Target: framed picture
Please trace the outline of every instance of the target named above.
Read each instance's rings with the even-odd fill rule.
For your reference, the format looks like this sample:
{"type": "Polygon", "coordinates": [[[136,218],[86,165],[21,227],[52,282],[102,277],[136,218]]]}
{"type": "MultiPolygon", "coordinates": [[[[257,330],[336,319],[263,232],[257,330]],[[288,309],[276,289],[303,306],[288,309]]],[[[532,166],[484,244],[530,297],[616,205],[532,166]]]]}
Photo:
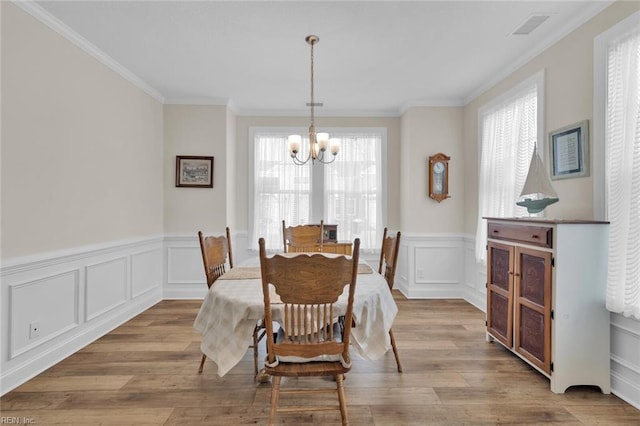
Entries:
{"type": "Polygon", "coordinates": [[[588,120],[583,121],[549,133],[549,144],[551,163],[550,173],[553,180],[578,177],[584,177],[589,175],[588,130],[588,120]]]}
{"type": "Polygon", "coordinates": [[[186,187],[209,188],[213,188],[213,177],[214,157],[206,156],[176,156],[176,187],[186,187]]]}

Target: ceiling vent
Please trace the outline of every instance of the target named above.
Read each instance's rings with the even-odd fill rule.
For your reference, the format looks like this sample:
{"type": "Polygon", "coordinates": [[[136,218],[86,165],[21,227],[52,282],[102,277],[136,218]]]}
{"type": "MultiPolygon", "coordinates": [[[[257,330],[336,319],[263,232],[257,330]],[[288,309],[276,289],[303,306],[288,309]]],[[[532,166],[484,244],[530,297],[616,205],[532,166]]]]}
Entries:
{"type": "Polygon", "coordinates": [[[543,23],[550,17],[549,15],[541,14],[531,16],[512,33],[514,35],[528,35],[537,28],[543,23]]]}

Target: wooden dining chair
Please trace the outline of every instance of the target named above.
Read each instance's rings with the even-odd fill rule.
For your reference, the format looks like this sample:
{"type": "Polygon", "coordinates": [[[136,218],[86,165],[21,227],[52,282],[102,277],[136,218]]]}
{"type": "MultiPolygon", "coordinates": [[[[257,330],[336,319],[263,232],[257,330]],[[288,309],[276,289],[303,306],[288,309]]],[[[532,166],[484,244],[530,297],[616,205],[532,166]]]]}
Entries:
{"type": "Polygon", "coordinates": [[[284,252],[322,252],[323,243],[324,227],[323,221],[320,222],[320,226],[314,225],[306,225],[292,226],[286,227],[284,219],[282,222],[284,252]]]}
{"type": "MultiPolygon", "coordinates": [[[[391,290],[393,289],[397,263],[401,233],[399,230],[395,236],[387,236],[387,229],[385,226],[383,236],[378,273],[383,274],[391,290]]],[[[398,372],[402,372],[402,368],[399,357],[392,329],[390,329],[389,332],[393,352],[396,360],[398,372]]]]}
{"type": "MultiPolygon", "coordinates": [[[[214,282],[227,271],[227,262],[230,270],[233,267],[233,257],[231,245],[230,230],[226,226],[226,236],[209,236],[205,237],[201,231],[198,232],[203,263],[205,271],[207,285],[210,289],[214,282]]],[[[253,348],[254,360],[254,370],[256,377],[258,373],[258,342],[265,336],[264,325],[260,322],[256,326],[253,333],[253,341],[250,347],[253,348]]],[[[204,364],[207,356],[203,353],[198,373],[202,373],[204,364]]]]}
{"type": "Polygon", "coordinates": [[[273,325],[272,302],[276,299],[280,303],[277,308],[282,310],[284,318],[278,318],[281,326],[276,339],[267,339],[267,357],[264,371],[272,377],[269,424],[274,424],[277,412],[340,410],[343,426],[348,424],[347,407],[343,382],[344,376],[351,368],[349,348],[355,287],[357,276],[360,239],[355,239],[352,257],[327,257],[320,253],[302,254],[295,257],[287,257],[277,254],[267,258],[264,238],[259,238],[260,260],[265,310],[265,323],[268,335],[273,335],[273,325]],[[301,407],[279,406],[279,394],[334,392],[338,394],[338,406],[307,406],[301,407]],[[328,376],[335,378],[336,388],[305,389],[281,389],[281,377],[297,377],[328,376]],[[334,305],[348,285],[348,297],[345,315],[346,325],[342,334],[336,320],[340,313],[334,305]]]}

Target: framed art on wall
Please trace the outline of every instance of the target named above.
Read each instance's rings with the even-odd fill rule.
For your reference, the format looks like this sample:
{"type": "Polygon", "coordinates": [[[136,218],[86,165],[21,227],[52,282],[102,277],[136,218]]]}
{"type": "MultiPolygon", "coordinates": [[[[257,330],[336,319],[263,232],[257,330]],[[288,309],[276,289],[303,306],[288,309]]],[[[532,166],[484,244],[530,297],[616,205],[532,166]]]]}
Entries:
{"type": "Polygon", "coordinates": [[[209,188],[213,188],[213,175],[214,157],[210,156],[176,156],[176,187],[186,187],[209,188]]]}
{"type": "Polygon", "coordinates": [[[588,120],[583,121],[549,133],[549,146],[551,162],[551,176],[552,180],[589,176],[588,133],[588,120]]]}

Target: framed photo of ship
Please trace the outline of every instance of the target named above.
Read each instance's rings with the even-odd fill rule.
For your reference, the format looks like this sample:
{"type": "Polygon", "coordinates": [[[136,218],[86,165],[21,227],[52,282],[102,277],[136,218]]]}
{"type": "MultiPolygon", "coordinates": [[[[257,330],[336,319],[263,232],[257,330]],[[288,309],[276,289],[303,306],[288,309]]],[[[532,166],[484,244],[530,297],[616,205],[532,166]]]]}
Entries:
{"type": "Polygon", "coordinates": [[[213,173],[214,157],[208,156],[176,156],[176,180],[175,187],[213,188],[213,173]]]}
{"type": "Polygon", "coordinates": [[[549,133],[549,144],[551,164],[550,171],[552,180],[589,176],[588,127],[588,120],[583,121],[549,133]]]}

